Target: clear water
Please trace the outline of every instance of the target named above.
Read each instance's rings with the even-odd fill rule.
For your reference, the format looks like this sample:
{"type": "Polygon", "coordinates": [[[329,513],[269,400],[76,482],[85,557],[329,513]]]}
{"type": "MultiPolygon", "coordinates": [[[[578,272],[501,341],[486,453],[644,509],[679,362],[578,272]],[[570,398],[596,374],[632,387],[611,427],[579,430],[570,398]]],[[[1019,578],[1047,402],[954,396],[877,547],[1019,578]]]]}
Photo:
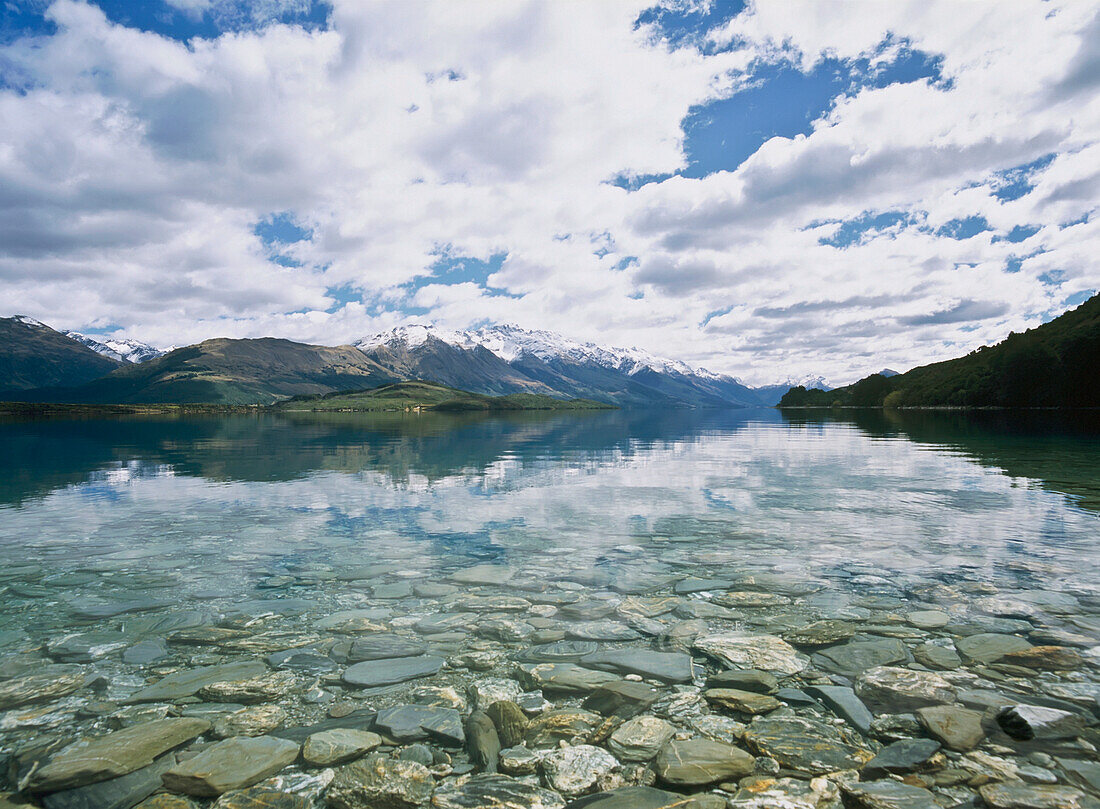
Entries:
{"type": "Polygon", "coordinates": [[[934,602],[955,596],[928,590],[933,583],[979,582],[1002,591],[1053,589],[1069,592],[1100,609],[1100,434],[1090,426],[1034,417],[1026,424],[1007,416],[867,415],[857,421],[784,416],[776,411],[675,412],[566,415],[522,414],[512,418],[336,415],[329,416],[13,421],[0,424],[0,578],[10,586],[0,603],[0,630],[9,641],[54,632],[74,621],[69,607],[142,598],[169,600],[175,608],[219,609],[240,601],[290,596],[332,606],[358,604],[363,594],[341,584],[347,570],[369,566],[376,581],[439,579],[449,571],[486,561],[514,565],[522,577],[573,578],[599,586],[679,575],[774,575],[782,582],[807,582],[843,601],[869,594],[934,602]],[[296,579],[276,592],[262,586],[278,574],[296,579]]]}

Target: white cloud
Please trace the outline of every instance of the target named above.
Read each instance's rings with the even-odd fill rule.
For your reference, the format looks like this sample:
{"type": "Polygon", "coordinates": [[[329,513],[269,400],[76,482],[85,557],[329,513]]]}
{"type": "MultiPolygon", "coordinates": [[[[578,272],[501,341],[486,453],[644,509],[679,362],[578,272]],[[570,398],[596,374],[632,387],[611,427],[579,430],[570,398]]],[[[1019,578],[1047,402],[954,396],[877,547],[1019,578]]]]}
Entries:
{"type": "MultiPolygon", "coordinates": [[[[957,354],[1036,322],[1076,293],[1100,287],[1095,216],[1100,125],[1093,9],[1078,3],[852,3],[760,3],[711,36],[735,47],[707,55],[689,47],[674,49],[632,24],[647,3],[335,3],[326,31],[276,24],[186,43],[113,24],[93,5],[57,0],[49,9],[58,33],[0,48],[0,67],[10,87],[0,92],[0,287],[11,308],[68,329],[117,324],[130,335],[160,343],[267,334],[334,343],[398,323],[409,306],[453,328],[487,319],[558,330],[573,337],[641,347],[760,381],[815,371],[842,381],[886,365],[904,367],[957,354]],[[734,93],[761,59],[782,58],[808,69],[823,57],[889,59],[901,42],[940,57],[943,80],[865,89],[836,103],[808,135],[770,140],[736,170],[696,179],[674,177],[630,193],[606,182],[613,177],[672,173],[686,166],[681,121],[691,107],[734,93]],[[252,226],[279,211],[290,211],[314,236],[287,249],[302,267],[274,265],[252,226]],[[486,288],[429,277],[442,249],[454,255],[509,256],[486,288]],[[889,210],[910,218],[841,248],[819,243],[846,221],[889,210]],[[1030,193],[1001,200],[998,172],[1056,154],[1032,174],[1030,193]],[[936,234],[946,222],[983,216],[992,229],[965,240],[936,234]],[[338,307],[325,289],[347,285],[359,290],[367,303],[338,307]],[[1000,239],[1019,224],[1040,228],[1019,244],[1000,239]]],[[[201,15],[233,4],[173,0],[173,6],[201,15]]],[[[282,2],[264,5],[256,24],[300,9],[282,2]]]]}

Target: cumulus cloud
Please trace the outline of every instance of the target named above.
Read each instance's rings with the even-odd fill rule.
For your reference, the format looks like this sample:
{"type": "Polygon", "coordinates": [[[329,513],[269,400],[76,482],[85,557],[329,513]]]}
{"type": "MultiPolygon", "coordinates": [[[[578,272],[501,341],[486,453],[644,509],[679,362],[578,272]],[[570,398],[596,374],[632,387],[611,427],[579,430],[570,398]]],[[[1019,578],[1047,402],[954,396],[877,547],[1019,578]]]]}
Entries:
{"type": "Polygon", "coordinates": [[[487,320],[558,330],[572,337],[640,347],[759,382],[813,371],[843,382],[883,366],[904,367],[955,355],[1041,321],[1100,285],[1096,200],[1100,198],[1100,110],[1094,9],[1073,2],[867,3],[758,3],[697,40],[675,41],[656,26],[636,23],[651,1],[600,3],[333,2],[323,28],[293,23],[309,6],[294,0],[245,5],[224,0],[171,0],[177,10],[222,21],[225,34],[186,42],[112,22],[95,4],[55,0],[46,13],[57,30],[13,39],[0,48],[0,283],[9,308],[66,328],[106,327],[153,342],[178,344],[213,336],[281,336],[336,344],[414,317],[458,328],[487,320]],[[825,58],[888,64],[903,46],[938,58],[936,78],[851,88],[802,134],[770,138],[736,169],[690,177],[684,116],[761,82],[768,64],[810,71],[825,58]],[[437,269],[440,255],[506,259],[486,280],[451,282],[437,269]],[[310,237],[273,250],[255,227],[278,213],[293,219],[310,237]],[[614,178],[637,178],[630,191],[614,178]]]}

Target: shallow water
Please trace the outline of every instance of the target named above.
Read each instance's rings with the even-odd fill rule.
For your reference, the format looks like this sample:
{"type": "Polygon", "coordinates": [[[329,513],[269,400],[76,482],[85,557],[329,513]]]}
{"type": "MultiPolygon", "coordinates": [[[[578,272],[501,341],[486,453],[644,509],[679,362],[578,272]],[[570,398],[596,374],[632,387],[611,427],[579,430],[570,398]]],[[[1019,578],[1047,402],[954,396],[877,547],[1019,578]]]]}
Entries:
{"type": "MultiPolygon", "coordinates": [[[[318,638],[318,621],[341,610],[374,609],[385,629],[409,632],[428,615],[464,612],[469,594],[550,593],[617,607],[632,595],[672,594],[684,603],[713,599],[739,611],[707,628],[779,634],[821,619],[851,621],[856,641],[898,637],[910,646],[950,643],[977,632],[1068,638],[1086,662],[1056,673],[968,664],[957,669],[972,689],[1000,687],[1017,696],[1051,694],[1051,686],[1096,683],[1100,624],[1100,433],[1093,423],[1038,416],[864,413],[854,420],[771,411],[521,414],[508,417],[355,414],[17,421],[0,422],[0,661],[0,678],[23,672],[25,660],[88,664],[107,679],[97,696],[118,701],[169,669],[265,654],[279,647],[174,646],[152,663],[130,663],[120,656],[129,645],[198,625],[302,635],[282,648],[313,644],[342,664],[339,640],[318,638]],[[435,594],[429,585],[450,582],[454,572],[489,563],[510,568],[504,579],[435,594]],[[86,654],[58,644],[68,632],[117,633],[86,654]],[[946,612],[950,625],[917,629],[904,616],[920,610],[946,612]],[[723,580],[708,588],[672,587],[686,577],[723,580]]],[[[482,607],[464,624],[432,641],[450,662],[440,682],[473,678],[454,657],[487,649],[493,675],[508,676],[512,653],[542,639],[596,637],[596,643],[641,645],[674,623],[669,612],[634,622],[621,639],[585,624],[602,611],[528,612],[538,633],[506,637],[479,631],[482,607]]],[[[0,715],[0,745],[54,733],[80,715],[78,701],[44,719],[0,715]]],[[[288,706],[299,725],[318,719],[328,701],[349,696],[334,676],[301,684],[315,696],[288,706]]],[[[1100,688],[1087,687],[1075,705],[1093,711],[1100,688]]],[[[825,666],[825,676],[846,684],[859,672],[825,666]]],[[[798,648],[820,668],[825,644],[798,648]]]]}

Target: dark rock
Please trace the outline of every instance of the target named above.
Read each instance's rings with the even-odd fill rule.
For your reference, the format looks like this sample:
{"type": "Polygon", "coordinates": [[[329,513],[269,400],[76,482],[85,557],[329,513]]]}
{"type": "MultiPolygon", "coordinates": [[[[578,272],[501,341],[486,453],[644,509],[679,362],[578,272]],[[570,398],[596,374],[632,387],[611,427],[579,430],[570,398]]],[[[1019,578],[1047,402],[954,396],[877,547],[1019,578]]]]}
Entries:
{"type": "Polygon", "coordinates": [[[1073,787],[1057,785],[1031,785],[1020,782],[1005,781],[1007,782],[986,784],[979,787],[979,792],[986,805],[992,809],[1095,809],[1100,806],[1100,802],[1073,787]]]}
{"type": "Polygon", "coordinates": [[[718,705],[728,710],[740,713],[755,715],[768,713],[781,707],[780,701],[769,695],[726,688],[713,688],[705,691],[703,697],[712,705],[718,705]]]}
{"type": "Polygon", "coordinates": [[[817,698],[838,716],[844,719],[851,725],[865,735],[869,735],[873,717],[871,713],[851,688],[840,686],[807,686],[806,692],[817,698]]]}
{"type": "Polygon", "coordinates": [[[216,683],[246,680],[266,674],[269,668],[261,661],[248,661],[221,665],[185,669],[167,676],[152,685],[140,690],[128,698],[125,703],[155,702],[172,701],[195,695],[204,687],[216,683]]]}
{"type": "Polygon", "coordinates": [[[929,790],[892,780],[882,780],[856,783],[841,783],[841,789],[847,805],[861,809],[940,809],[929,790]]]}
{"type": "Polygon", "coordinates": [[[1017,636],[994,633],[980,633],[956,639],[955,644],[957,650],[964,659],[968,661],[988,664],[999,660],[1008,654],[1032,648],[1031,644],[1026,640],[1017,636]]]}
{"type": "Polygon", "coordinates": [[[0,710],[59,699],[76,691],[84,685],[85,677],[83,670],[73,665],[60,665],[58,666],[45,666],[36,672],[0,681],[0,710]]]}
{"type": "Polygon", "coordinates": [[[632,674],[669,683],[686,683],[692,680],[692,661],[689,655],[677,652],[659,652],[642,649],[631,648],[601,651],[583,657],[579,662],[583,666],[623,674],[632,674]]]}
{"type": "Polygon", "coordinates": [[[1001,662],[1042,671],[1064,671],[1080,668],[1084,663],[1084,658],[1072,649],[1060,646],[1047,645],[1045,646],[1035,646],[1028,649],[1008,653],[1001,658],[1001,662]]]}
{"type": "Polygon", "coordinates": [[[262,785],[258,785],[225,793],[212,805],[211,809],[313,809],[314,801],[309,797],[262,785]]]}
{"type": "Polygon", "coordinates": [[[986,735],[982,725],[982,714],[956,705],[941,705],[921,708],[917,709],[916,714],[920,722],[931,736],[939,741],[947,748],[955,751],[966,752],[977,746],[986,735]]]}
{"type": "Polygon", "coordinates": [[[813,658],[815,663],[825,670],[850,676],[854,676],[867,669],[907,661],[909,657],[908,649],[902,641],[895,639],[881,639],[883,640],[851,642],[820,651],[813,658]]]}
{"type": "Polygon", "coordinates": [[[422,705],[402,705],[389,708],[379,712],[375,720],[375,727],[388,737],[399,742],[408,742],[432,739],[447,746],[462,747],[466,742],[460,714],[454,709],[422,705]]]}
{"type": "Polygon", "coordinates": [[[353,663],[373,660],[412,657],[424,654],[427,650],[427,646],[421,641],[416,639],[394,634],[380,633],[357,638],[352,643],[347,655],[348,661],[353,663]]]}
{"type": "Polygon", "coordinates": [[[598,650],[598,644],[593,641],[566,640],[556,642],[537,645],[523,650],[515,656],[517,661],[530,663],[557,662],[574,662],[598,650]]]}
{"type": "Polygon", "coordinates": [[[877,753],[861,770],[861,778],[870,779],[882,778],[890,774],[903,774],[921,771],[927,766],[929,761],[941,748],[940,742],[930,739],[907,739],[892,743],[877,753]]]}
{"type": "Polygon", "coordinates": [[[657,700],[659,694],[656,688],[644,683],[625,680],[618,680],[606,684],[593,691],[582,703],[582,707],[599,713],[605,716],[616,716],[627,719],[643,712],[657,700]]]}
{"type": "Polygon", "coordinates": [[[744,733],[745,742],[758,755],[772,757],[784,767],[813,775],[819,775],[846,769],[857,769],[872,758],[872,753],[845,740],[835,728],[824,723],[796,716],[777,716],[756,719],[744,733]]]}
{"type": "Polygon", "coordinates": [[[336,809],[414,809],[428,802],[434,787],[434,779],[429,769],[416,762],[373,755],[353,762],[339,769],[326,794],[326,802],[336,809]]]}
{"type": "Polygon", "coordinates": [[[173,755],[166,755],[149,765],[120,777],[102,781],[73,789],[59,791],[43,796],[41,800],[46,809],[127,809],[142,801],[162,787],[161,775],[176,763],[173,755]]]}
{"type": "Polygon", "coordinates": [[[493,722],[487,714],[481,711],[474,711],[466,722],[466,732],[467,746],[471,760],[479,770],[491,773],[497,772],[498,759],[501,748],[501,742],[493,722]]]}
{"type": "Polygon", "coordinates": [[[493,723],[502,745],[506,747],[512,747],[521,743],[527,732],[530,722],[520,706],[513,702],[505,700],[499,700],[487,706],[486,713],[493,723]]]}
{"type": "Polygon", "coordinates": [[[249,737],[238,736],[217,743],[165,772],[162,778],[164,784],[169,790],[197,796],[210,797],[232,790],[250,786],[274,774],[290,764],[298,757],[299,747],[296,743],[271,736],[249,737]]]}
{"type": "Polygon", "coordinates": [[[1082,715],[1062,710],[1034,705],[1018,704],[1004,707],[996,714],[996,721],[1003,731],[1012,738],[1020,740],[1070,738],[1080,735],[1087,723],[1082,715]]]}
{"type": "Polygon", "coordinates": [[[729,688],[764,694],[774,694],[778,685],[777,679],[767,672],[755,670],[728,670],[713,675],[707,678],[706,685],[707,689],[720,688],[729,688]]]}
{"type": "Polygon", "coordinates": [[[122,655],[123,662],[131,665],[144,666],[164,660],[170,656],[170,652],[165,642],[161,639],[148,639],[140,642],[126,649],[122,655]]]}
{"type": "Polygon", "coordinates": [[[302,748],[302,758],[309,766],[326,767],[345,763],[360,757],[381,744],[381,739],[377,734],[367,731],[344,728],[318,732],[309,736],[302,748]]]}
{"type": "Polygon", "coordinates": [[[726,802],[721,796],[704,794],[689,796],[645,786],[629,786],[595,794],[578,799],[569,803],[565,809],[724,809],[726,802]]]}
{"type": "MultiPolygon", "coordinates": [[[[462,783],[451,782],[441,785],[433,796],[432,805],[434,809],[502,809],[509,807],[528,809],[564,809],[564,800],[556,793],[538,786],[500,774],[477,775],[462,783]]],[[[346,809],[361,809],[358,807],[346,807],[346,809]]]]}
{"type": "Polygon", "coordinates": [[[528,688],[539,688],[549,693],[572,694],[588,694],[609,683],[619,679],[611,673],[588,669],[569,663],[544,663],[540,664],[520,664],[517,673],[522,684],[528,688]]]}
{"type": "Polygon", "coordinates": [[[382,660],[373,660],[357,663],[345,670],[342,678],[344,682],[352,686],[368,688],[397,684],[411,680],[436,675],[444,664],[443,659],[428,655],[382,660]]]}

